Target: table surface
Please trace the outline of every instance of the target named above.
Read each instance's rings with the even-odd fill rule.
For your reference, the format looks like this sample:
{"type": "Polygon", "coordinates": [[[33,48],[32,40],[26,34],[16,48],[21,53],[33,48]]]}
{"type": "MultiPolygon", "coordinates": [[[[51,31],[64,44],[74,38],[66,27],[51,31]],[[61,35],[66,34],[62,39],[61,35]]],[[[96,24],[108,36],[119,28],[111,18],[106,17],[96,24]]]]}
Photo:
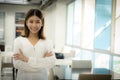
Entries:
{"type": "Polygon", "coordinates": [[[72,63],[72,59],[68,58],[69,59],[57,59],[55,63],[55,65],[70,65],[71,67],[72,63]]]}

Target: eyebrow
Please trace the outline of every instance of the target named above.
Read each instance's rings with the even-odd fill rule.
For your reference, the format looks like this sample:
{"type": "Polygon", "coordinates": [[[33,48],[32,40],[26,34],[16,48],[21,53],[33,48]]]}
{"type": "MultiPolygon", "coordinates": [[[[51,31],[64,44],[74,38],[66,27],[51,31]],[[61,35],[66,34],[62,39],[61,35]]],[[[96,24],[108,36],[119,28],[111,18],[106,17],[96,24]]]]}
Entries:
{"type": "Polygon", "coordinates": [[[33,20],[35,19],[30,19],[31,22],[31,20],[34,21],[42,21],[38,19],[33,20]]]}

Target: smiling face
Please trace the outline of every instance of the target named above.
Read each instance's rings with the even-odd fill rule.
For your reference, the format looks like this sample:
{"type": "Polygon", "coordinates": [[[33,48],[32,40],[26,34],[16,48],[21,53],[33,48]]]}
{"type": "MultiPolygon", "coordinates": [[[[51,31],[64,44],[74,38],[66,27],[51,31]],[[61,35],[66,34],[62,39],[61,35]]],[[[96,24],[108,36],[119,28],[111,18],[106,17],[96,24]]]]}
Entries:
{"type": "Polygon", "coordinates": [[[26,22],[26,24],[30,32],[30,33],[34,34],[38,34],[39,30],[41,29],[42,23],[41,19],[39,17],[35,16],[31,16],[26,22]]]}
{"type": "Polygon", "coordinates": [[[22,36],[27,37],[28,37],[32,34],[34,34],[34,36],[38,35],[36,36],[40,39],[46,39],[44,35],[44,18],[42,12],[38,9],[30,9],[26,14],[24,28],[25,26],[24,30],[25,34],[22,36]]]}

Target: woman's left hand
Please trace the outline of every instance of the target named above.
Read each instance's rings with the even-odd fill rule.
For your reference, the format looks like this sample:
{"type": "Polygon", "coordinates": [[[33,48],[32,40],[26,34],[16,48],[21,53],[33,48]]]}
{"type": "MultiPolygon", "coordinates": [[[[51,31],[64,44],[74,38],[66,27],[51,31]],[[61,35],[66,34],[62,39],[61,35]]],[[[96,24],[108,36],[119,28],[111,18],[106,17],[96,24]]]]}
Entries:
{"type": "Polygon", "coordinates": [[[22,49],[19,49],[19,52],[21,53],[14,54],[13,57],[15,60],[20,60],[26,62],[28,62],[28,58],[22,54],[24,53],[20,50],[22,49]]]}
{"type": "Polygon", "coordinates": [[[48,57],[53,56],[52,50],[51,52],[45,53],[44,57],[48,57]]]}

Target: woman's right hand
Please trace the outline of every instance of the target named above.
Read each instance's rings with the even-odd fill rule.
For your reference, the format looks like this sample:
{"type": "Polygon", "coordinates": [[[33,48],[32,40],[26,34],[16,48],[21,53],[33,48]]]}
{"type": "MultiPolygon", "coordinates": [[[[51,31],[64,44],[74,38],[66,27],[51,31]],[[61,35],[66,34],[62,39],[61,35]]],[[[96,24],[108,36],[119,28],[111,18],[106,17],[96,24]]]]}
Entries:
{"type": "Polygon", "coordinates": [[[23,51],[22,53],[21,49],[19,49],[19,53],[14,54],[13,57],[15,60],[20,60],[26,62],[28,62],[28,57],[24,56],[23,51]]]}
{"type": "Polygon", "coordinates": [[[49,53],[45,53],[44,57],[49,57],[53,55],[53,53],[51,52],[47,52],[49,53]]]}

